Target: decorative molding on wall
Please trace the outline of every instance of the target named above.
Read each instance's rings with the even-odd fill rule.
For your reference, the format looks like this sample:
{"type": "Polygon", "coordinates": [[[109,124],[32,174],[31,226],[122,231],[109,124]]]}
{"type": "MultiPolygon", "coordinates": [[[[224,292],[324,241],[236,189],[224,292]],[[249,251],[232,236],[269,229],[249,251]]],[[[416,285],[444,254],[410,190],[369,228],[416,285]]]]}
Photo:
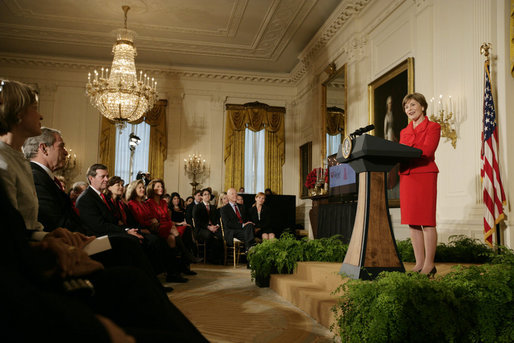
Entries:
{"type": "MultiPolygon", "coordinates": [[[[168,68],[164,67],[139,65],[142,69],[150,72],[153,74],[158,74],[168,77],[208,80],[235,81],[275,84],[290,86],[294,85],[294,81],[286,74],[243,73],[227,72],[211,70],[187,70],[184,68],[168,68]]],[[[53,58],[45,56],[36,57],[30,56],[24,56],[4,54],[0,56],[0,64],[38,67],[42,67],[63,70],[89,70],[98,69],[109,64],[107,62],[102,64],[97,61],[89,61],[53,58]]]]}
{"type": "Polygon", "coordinates": [[[304,65],[308,67],[321,50],[325,47],[332,37],[336,34],[352,19],[361,13],[372,0],[345,0],[338,8],[336,14],[329,18],[326,23],[311,41],[300,55],[299,58],[304,65]]]}

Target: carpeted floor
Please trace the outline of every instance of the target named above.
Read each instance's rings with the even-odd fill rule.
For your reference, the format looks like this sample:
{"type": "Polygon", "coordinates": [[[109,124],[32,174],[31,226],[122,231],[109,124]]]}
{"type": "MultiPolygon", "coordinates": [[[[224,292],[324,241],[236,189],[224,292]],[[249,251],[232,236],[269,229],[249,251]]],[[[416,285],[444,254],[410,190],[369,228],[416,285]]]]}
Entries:
{"type": "Polygon", "coordinates": [[[298,343],[321,342],[333,342],[334,335],[327,329],[319,324],[302,311],[283,299],[269,288],[258,288],[250,279],[250,271],[243,266],[235,269],[231,266],[221,266],[197,264],[191,267],[199,275],[190,277],[190,282],[183,284],[171,284],[176,289],[169,294],[171,301],[191,320],[210,342],[226,343],[249,342],[293,342],[298,343]]]}

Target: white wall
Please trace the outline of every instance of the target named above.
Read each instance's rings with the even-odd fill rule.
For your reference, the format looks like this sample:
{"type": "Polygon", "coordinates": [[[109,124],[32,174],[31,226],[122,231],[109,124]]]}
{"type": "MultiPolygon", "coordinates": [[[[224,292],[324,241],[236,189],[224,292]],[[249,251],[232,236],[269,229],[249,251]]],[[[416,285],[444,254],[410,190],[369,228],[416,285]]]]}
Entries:
{"type": "MultiPolygon", "coordinates": [[[[500,162],[506,194],[514,187],[508,182],[512,168],[513,154],[508,133],[512,128],[513,79],[509,72],[509,23],[510,3],[506,0],[490,1],[470,0],[426,0],[422,1],[374,1],[336,35],[312,63],[312,67],[300,87],[312,87],[307,93],[311,98],[303,101],[313,107],[319,106],[318,90],[326,77],[323,70],[330,62],[335,61],[337,67],[348,64],[348,131],[368,124],[369,118],[367,85],[407,58],[414,57],[415,73],[415,90],[425,95],[427,99],[443,94],[452,96],[456,108],[457,130],[458,140],[456,149],[443,137],[436,154],[436,161],[439,165],[437,221],[440,241],[446,241],[450,235],[463,234],[483,239],[483,208],[480,181],[480,136],[482,127],[483,75],[484,57],[478,52],[483,41],[492,43],[494,77],[498,86],[497,109],[500,139],[500,162]],[[316,76],[320,76],[317,85],[308,82],[316,76]]],[[[399,209],[391,209],[396,238],[405,238],[408,234],[408,229],[400,224],[399,209]]],[[[514,239],[508,226],[504,235],[508,244],[512,246],[514,239]]],[[[308,211],[311,204],[305,202],[308,211]]],[[[510,206],[505,210],[510,214],[510,206]]]]}
{"type": "MultiPolygon", "coordinates": [[[[329,63],[334,62],[338,68],[348,63],[348,132],[369,123],[367,85],[410,56],[415,58],[415,90],[430,98],[439,94],[452,95],[456,106],[458,142],[455,150],[445,139],[441,140],[436,156],[440,171],[439,177],[437,222],[441,241],[446,241],[451,234],[463,234],[482,239],[482,205],[479,173],[480,163],[479,159],[483,90],[483,58],[479,53],[480,45],[485,41],[493,44],[493,77],[498,88],[497,103],[500,143],[500,164],[507,197],[514,191],[514,183],[508,181],[514,174],[514,137],[509,134],[514,127],[514,81],[509,71],[509,0],[396,0],[392,1],[373,1],[358,15],[345,24],[329,42],[309,60],[306,73],[298,83],[239,81],[233,77],[203,77],[197,73],[174,73],[155,67],[161,98],[168,99],[168,157],[165,163],[165,180],[169,191],[179,191],[184,197],[192,190],[183,168],[183,159],[192,153],[200,153],[207,159],[211,174],[201,183],[219,191],[223,188],[223,146],[225,122],[224,104],[257,101],[286,108],[286,156],[283,194],[299,194],[299,146],[312,140],[313,167],[321,166],[321,84],[328,76],[323,72],[329,63]]],[[[88,63],[39,63],[31,61],[22,63],[0,63],[0,76],[38,84],[41,90],[41,110],[44,116],[43,124],[62,130],[67,146],[77,153],[79,163],[73,180],[82,179],[87,167],[98,160],[98,140],[100,117],[84,95],[88,63]]],[[[297,221],[310,228],[308,216],[312,201],[297,198],[297,221]]],[[[394,208],[391,212],[396,238],[405,238],[408,230],[400,224],[399,210],[394,208]]],[[[508,219],[505,238],[508,245],[514,246],[514,237],[508,219]]],[[[510,214],[509,204],[505,210],[510,214]]]]}

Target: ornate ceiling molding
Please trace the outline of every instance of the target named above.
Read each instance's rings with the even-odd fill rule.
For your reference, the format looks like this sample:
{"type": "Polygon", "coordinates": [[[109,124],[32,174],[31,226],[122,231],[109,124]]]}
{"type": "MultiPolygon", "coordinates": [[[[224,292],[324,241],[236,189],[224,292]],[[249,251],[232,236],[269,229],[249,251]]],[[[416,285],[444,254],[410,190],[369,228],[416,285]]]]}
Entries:
{"type": "MultiPolygon", "coordinates": [[[[192,79],[210,80],[233,81],[265,83],[284,85],[290,86],[294,84],[288,74],[238,73],[226,71],[206,70],[198,70],[182,68],[169,68],[158,66],[152,66],[140,65],[141,68],[151,73],[169,77],[192,79]]],[[[6,55],[8,54],[0,55],[0,64],[5,65],[12,65],[49,68],[63,70],[92,70],[101,68],[105,64],[78,60],[60,59],[42,56],[41,57],[6,55]]]]}
{"type": "Polygon", "coordinates": [[[308,67],[321,50],[325,47],[332,37],[340,30],[353,18],[361,13],[372,0],[346,0],[339,6],[335,15],[330,18],[306,48],[299,57],[302,62],[308,67]]]}

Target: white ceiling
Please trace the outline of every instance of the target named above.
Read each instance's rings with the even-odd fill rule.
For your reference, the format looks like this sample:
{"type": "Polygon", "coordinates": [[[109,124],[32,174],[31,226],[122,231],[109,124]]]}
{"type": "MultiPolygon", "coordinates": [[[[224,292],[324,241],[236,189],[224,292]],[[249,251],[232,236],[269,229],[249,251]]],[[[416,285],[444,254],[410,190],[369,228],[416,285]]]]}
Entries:
{"type": "Polygon", "coordinates": [[[0,0],[0,53],[67,58],[90,59],[108,64],[112,60],[111,49],[115,39],[113,30],[123,27],[123,14],[121,7],[124,3],[132,8],[128,13],[128,28],[137,32],[135,43],[138,53],[136,63],[173,67],[191,67],[253,72],[290,73],[298,62],[299,55],[343,0],[0,0]]]}

